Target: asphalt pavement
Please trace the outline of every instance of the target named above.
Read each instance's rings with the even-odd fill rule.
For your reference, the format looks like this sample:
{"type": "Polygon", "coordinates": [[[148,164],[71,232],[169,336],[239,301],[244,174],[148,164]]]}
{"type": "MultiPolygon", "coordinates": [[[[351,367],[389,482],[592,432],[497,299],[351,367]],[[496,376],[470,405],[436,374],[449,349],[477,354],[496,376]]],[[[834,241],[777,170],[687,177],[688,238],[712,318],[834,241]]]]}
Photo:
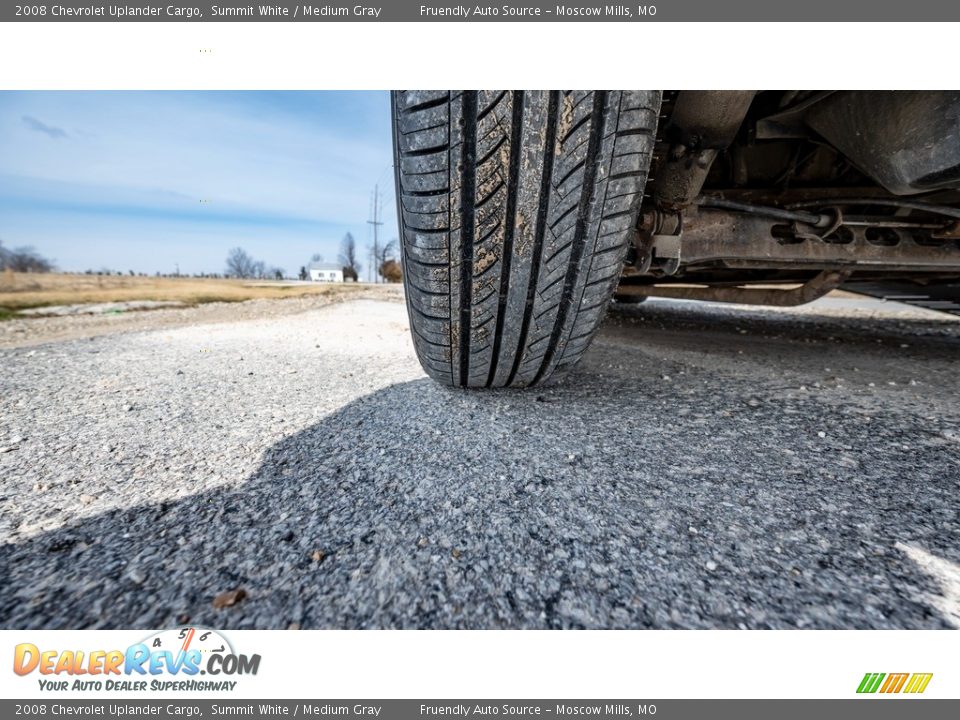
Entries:
{"type": "Polygon", "coordinates": [[[0,350],[0,625],[9,628],[163,627],[186,623],[225,628],[960,628],[960,320],[873,302],[827,300],[800,310],[772,310],[658,301],[615,309],[581,365],[559,384],[526,391],[454,391],[426,379],[413,356],[404,306],[397,301],[359,300],[287,315],[154,329],[0,350]]]}

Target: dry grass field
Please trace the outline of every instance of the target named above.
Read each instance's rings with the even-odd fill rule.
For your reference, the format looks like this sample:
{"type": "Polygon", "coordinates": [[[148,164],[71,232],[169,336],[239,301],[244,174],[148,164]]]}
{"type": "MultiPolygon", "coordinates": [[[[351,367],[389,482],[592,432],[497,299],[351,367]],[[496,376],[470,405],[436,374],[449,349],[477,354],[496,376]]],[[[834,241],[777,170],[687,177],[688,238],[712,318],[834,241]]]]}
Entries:
{"type": "Polygon", "coordinates": [[[7,316],[18,310],[47,306],[144,300],[157,301],[178,301],[191,306],[211,302],[232,302],[256,299],[275,299],[356,292],[365,286],[356,283],[338,284],[313,284],[279,281],[259,281],[228,279],[175,278],[125,276],[104,276],[80,274],[54,273],[41,274],[15,273],[8,270],[0,273],[0,317],[7,316]]]}

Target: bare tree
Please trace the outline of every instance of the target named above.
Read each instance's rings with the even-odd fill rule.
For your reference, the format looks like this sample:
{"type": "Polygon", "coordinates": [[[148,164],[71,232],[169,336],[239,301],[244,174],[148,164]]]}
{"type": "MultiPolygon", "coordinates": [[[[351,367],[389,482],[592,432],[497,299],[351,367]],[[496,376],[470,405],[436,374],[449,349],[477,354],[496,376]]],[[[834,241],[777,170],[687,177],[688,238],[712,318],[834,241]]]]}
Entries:
{"type": "Polygon", "coordinates": [[[355,239],[351,233],[348,231],[341,241],[341,251],[338,258],[339,262],[343,267],[344,277],[351,276],[355,279],[358,278],[362,267],[357,257],[357,248],[355,239]]]}
{"type": "Polygon", "coordinates": [[[231,250],[228,255],[226,265],[226,275],[228,276],[242,279],[256,277],[257,264],[249,254],[241,248],[238,247],[231,250]]]}
{"type": "Polygon", "coordinates": [[[385,267],[389,261],[394,260],[394,255],[398,246],[397,240],[393,239],[382,246],[378,248],[376,263],[380,276],[386,281],[390,281],[384,273],[385,267]]]}
{"type": "Polygon", "coordinates": [[[15,248],[11,250],[2,247],[0,242],[0,269],[9,269],[15,272],[32,273],[43,273],[50,272],[54,267],[54,263],[43,257],[32,247],[27,246],[15,248]]]}
{"type": "Polygon", "coordinates": [[[316,253],[312,255],[311,260],[312,263],[320,263],[324,262],[324,256],[318,253],[316,253]]]}
{"type": "Polygon", "coordinates": [[[386,282],[391,283],[397,283],[402,281],[403,275],[400,263],[394,259],[387,259],[380,267],[379,272],[386,282]]]}

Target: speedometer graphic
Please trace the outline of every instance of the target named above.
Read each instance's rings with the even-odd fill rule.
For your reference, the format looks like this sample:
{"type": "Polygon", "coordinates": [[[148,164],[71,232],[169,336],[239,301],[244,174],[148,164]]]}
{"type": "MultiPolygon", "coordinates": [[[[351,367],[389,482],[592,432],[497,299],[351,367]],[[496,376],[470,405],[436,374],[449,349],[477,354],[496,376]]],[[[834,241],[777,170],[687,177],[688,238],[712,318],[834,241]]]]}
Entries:
{"type": "Polygon", "coordinates": [[[199,651],[204,658],[215,653],[222,653],[233,654],[233,648],[229,641],[220,633],[212,629],[200,627],[182,627],[162,631],[147,638],[143,641],[152,651],[161,650],[169,651],[176,655],[192,650],[199,651]]]}

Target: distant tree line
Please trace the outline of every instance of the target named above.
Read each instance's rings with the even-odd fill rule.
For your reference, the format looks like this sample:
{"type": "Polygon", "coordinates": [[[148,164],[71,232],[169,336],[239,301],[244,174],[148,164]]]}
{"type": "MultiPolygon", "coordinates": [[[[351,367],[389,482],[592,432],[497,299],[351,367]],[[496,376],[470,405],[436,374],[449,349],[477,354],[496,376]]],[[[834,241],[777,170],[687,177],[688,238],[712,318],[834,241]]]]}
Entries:
{"type": "MultiPolygon", "coordinates": [[[[221,277],[247,279],[269,279],[282,280],[287,276],[283,269],[255,259],[242,248],[236,247],[229,251],[224,273],[205,273],[183,274],[179,272],[169,273],[155,272],[154,277],[187,277],[217,279],[221,277]]],[[[37,252],[33,247],[25,246],[9,249],[0,240],[0,271],[7,270],[26,273],[45,273],[55,270],[55,264],[37,252]]],[[[386,282],[400,282],[402,278],[402,267],[396,256],[397,242],[393,240],[377,248],[376,256],[371,252],[372,267],[376,269],[378,278],[386,282]]],[[[357,242],[349,231],[342,239],[338,262],[342,267],[344,279],[358,281],[363,267],[359,260],[357,242]]],[[[130,270],[126,272],[105,268],[97,270],[87,269],[84,274],[103,276],[124,275],[145,277],[147,273],[130,270]]],[[[306,280],[309,276],[307,266],[301,266],[299,274],[300,280],[306,280]]],[[[323,262],[322,255],[314,254],[310,262],[323,262]]]]}
{"type": "MultiPolygon", "coordinates": [[[[377,276],[373,281],[398,282],[402,281],[402,266],[396,257],[398,246],[396,239],[376,248],[371,245],[368,249],[371,261],[371,268],[376,270],[377,276]]],[[[352,233],[348,232],[342,239],[337,261],[342,270],[344,280],[359,281],[363,267],[359,259],[359,253],[357,243],[352,233]]],[[[307,280],[309,276],[308,264],[300,267],[299,276],[300,280],[307,280]]],[[[323,256],[315,253],[311,258],[311,263],[323,263],[323,256]]]]}
{"type": "Polygon", "coordinates": [[[282,280],[285,276],[284,269],[268,265],[260,260],[256,260],[241,248],[237,247],[229,251],[227,258],[225,276],[243,279],[271,279],[282,280]]]}
{"type": "Polygon", "coordinates": [[[98,270],[88,269],[82,273],[89,276],[149,277],[162,278],[181,278],[204,279],[222,279],[229,276],[219,273],[198,272],[190,273],[172,272],[168,273],[157,271],[153,273],[139,272],[132,270],[125,272],[108,268],[102,268],[98,270]]]}
{"type": "Polygon", "coordinates": [[[44,273],[52,271],[55,266],[53,262],[42,256],[32,247],[26,246],[9,249],[4,247],[0,240],[0,270],[10,270],[14,272],[33,273],[44,273]]]}

